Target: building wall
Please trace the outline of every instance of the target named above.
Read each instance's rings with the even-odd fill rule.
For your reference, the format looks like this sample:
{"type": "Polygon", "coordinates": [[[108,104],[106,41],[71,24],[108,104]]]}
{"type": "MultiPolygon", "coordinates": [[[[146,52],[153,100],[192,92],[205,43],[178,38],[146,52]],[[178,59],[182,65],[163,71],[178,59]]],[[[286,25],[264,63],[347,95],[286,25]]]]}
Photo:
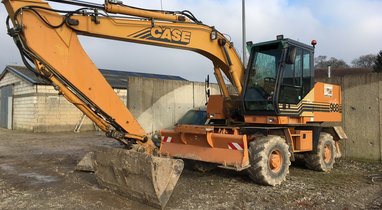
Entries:
{"type": "MultiPolygon", "coordinates": [[[[46,132],[69,131],[73,131],[75,127],[76,123],[80,121],[82,115],[83,115],[81,111],[77,109],[74,105],[67,101],[63,96],[59,96],[57,91],[55,90],[53,86],[43,86],[39,85],[37,88],[38,95],[36,96],[37,100],[36,113],[37,119],[33,129],[33,131],[38,132],[46,132]]],[[[80,131],[90,130],[94,130],[95,128],[92,121],[88,118],[86,116],[81,127],[80,131]]],[[[115,91],[124,103],[126,104],[126,100],[127,90],[119,89],[115,89],[115,91]]]]}
{"type": "Polygon", "coordinates": [[[382,74],[370,73],[371,74],[353,75],[349,75],[344,77],[320,79],[321,81],[341,85],[342,89],[343,119],[342,125],[349,139],[341,143],[345,157],[375,160],[382,160],[382,137],[381,133],[382,129],[382,102],[382,74]]]}
{"type": "MultiPolygon", "coordinates": [[[[57,91],[52,86],[42,85],[34,85],[25,81],[14,74],[7,72],[0,82],[0,86],[13,85],[13,129],[18,130],[24,130],[38,132],[73,131],[77,122],[81,119],[82,113],[72,104],[66,100],[63,96],[59,96],[57,91]]],[[[87,117],[86,116],[80,131],[90,130],[94,130],[95,128],[92,122],[87,117]]],[[[115,89],[116,93],[120,96],[121,100],[126,104],[127,90],[123,89],[115,89]]]]}
{"type": "MultiPolygon", "coordinates": [[[[37,118],[34,127],[34,132],[59,131],[72,131],[74,128],[76,123],[80,118],[83,114],[77,108],[66,100],[63,96],[59,96],[57,91],[51,86],[43,86],[39,85],[37,88],[38,95],[36,96],[37,100],[36,112],[37,118]]],[[[85,120],[83,125],[82,130],[86,130],[90,129],[91,122],[89,120],[85,120]]]]}
{"type": "Polygon", "coordinates": [[[0,86],[13,85],[13,129],[26,130],[33,130],[33,125],[36,119],[36,115],[35,114],[34,109],[36,105],[36,99],[34,96],[36,90],[32,84],[25,81],[21,79],[17,76],[13,74],[8,72],[4,76],[0,82],[0,86]]]}

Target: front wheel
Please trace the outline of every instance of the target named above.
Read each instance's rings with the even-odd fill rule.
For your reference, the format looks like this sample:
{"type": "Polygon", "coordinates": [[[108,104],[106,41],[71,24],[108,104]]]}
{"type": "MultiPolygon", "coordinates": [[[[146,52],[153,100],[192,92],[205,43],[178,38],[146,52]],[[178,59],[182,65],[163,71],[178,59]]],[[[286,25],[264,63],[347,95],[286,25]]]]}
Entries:
{"type": "Polygon", "coordinates": [[[249,150],[250,162],[251,166],[248,170],[251,179],[260,184],[273,186],[281,184],[282,182],[286,180],[286,177],[289,172],[290,160],[290,154],[288,149],[289,147],[286,143],[284,139],[279,136],[270,135],[257,138],[255,141],[250,142],[249,150]]]}

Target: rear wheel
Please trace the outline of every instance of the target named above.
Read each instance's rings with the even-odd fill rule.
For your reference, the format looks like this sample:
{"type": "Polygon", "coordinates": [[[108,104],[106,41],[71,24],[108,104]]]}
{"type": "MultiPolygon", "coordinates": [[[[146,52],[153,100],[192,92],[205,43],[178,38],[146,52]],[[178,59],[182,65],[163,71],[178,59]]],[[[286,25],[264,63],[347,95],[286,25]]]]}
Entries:
{"type": "Polygon", "coordinates": [[[305,165],[310,169],[318,171],[322,171],[326,172],[330,171],[333,167],[334,163],[335,163],[336,151],[335,143],[332,136],[328,133],[322,132],[320,134],[319,142],[318,142],[316,151],[307,153],[304,156],[305,165]]]}
{"type": "Polygon", "coordinates": [[[254,141],[250,142],[249,151],[251,167],[248,170],[251,179],[260,184],[273,186],[277,185],[286,180],[286,177],[289,172],[290,160],[290,155],[287,144],[284,139],[279,136],[275,136],[269,135],[270,136],[259,137],[254,141]]]}

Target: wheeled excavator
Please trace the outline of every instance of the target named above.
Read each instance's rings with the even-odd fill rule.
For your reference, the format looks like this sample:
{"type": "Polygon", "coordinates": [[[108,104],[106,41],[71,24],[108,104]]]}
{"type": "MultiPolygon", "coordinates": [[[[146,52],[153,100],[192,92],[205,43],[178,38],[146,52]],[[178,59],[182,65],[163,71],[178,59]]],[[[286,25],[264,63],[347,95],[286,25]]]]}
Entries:
{"type": "Polygon", "coordinates": [[[280,36],[275,40],[255,44],[251,42],[247,42],[247,48],[250,53],[249,64],[245,67],[238,55],[232,42],[215,28],[204,24],[188,11],[171,11],[144,9],[123,4],[121,1],[107,0],[102,4],[73,0],[2,0],[9,15],[6,21],[8,33],[17,45],[24,63],[34,73],[51,81],[57,91],[84,113],[108,136],[126,145],[125,149],[100,149],[95,158],[95,165],[97,178],[101,184],[154,206],[164,207],[169,199],[183,168],[183,160],[191,160],[198,163],[200,169],[208,169],[212,166],[240,171],[246,170],[254,181],[261,184],[274,186],[284,182],[289,171],[289,165],[299,156],[303,158],[308,168],[319,171],[328,171],[332,169],[336,157],[340,156],[339,140],[347,138],[341,127],[323,124],[329,122],[341,122],[341,88],[336,85],[314,82],[313,64],[315,41],[308,45],[280,36]],[[194,51],[211,60],[216,79],[221,91],[221,95],[210,95],[207,107],[209,119],[205,125],[180,125],[171,130],[161,130],[161,144],[159,152],[147,134],[127,108],[121,101],[83,49],[78,39],[80,35],[194,51]],[[62,10],[52,8],[47,2],[56,2],[76,6],[76,10],[62,10]],[[229,91],[230,84],[235,91],[229,91]],[[231,83],[226,85],[225,78],[231,83]]]}

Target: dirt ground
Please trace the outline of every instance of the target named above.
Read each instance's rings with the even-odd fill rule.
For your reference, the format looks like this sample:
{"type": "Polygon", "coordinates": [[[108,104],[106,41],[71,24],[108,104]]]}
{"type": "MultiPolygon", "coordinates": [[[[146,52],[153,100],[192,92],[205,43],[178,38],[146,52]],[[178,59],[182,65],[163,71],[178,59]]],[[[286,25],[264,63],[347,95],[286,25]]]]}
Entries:
{"type": "MultiPolygon", "coordinates": [[[[91,151],[94,146],[110,145],[114,144],[114,140],[106,138],[102,133],[90,132],[78,133],[32,133],[0,129],[0,209],[152,209],[147,205],[134,201],[103,188],[97,184],[94,174],[74,171],[74,167],[87,151],[91,151]]],[[[222,169],[218,169],[209,173],[200,173],[186,168],[183,173],[166,208],[167,209],[307,209],[382,209],[382,180],[372,182],[370,175],[377,174],[382,174],[382,164],[341,159],[335,165],[335,169],[330,173],[321,173],[308,170],[300,164],[292,164],[287,181],[280,186],[272,187],[261,186],[253,183],[246,174],[222,169]]]]}

